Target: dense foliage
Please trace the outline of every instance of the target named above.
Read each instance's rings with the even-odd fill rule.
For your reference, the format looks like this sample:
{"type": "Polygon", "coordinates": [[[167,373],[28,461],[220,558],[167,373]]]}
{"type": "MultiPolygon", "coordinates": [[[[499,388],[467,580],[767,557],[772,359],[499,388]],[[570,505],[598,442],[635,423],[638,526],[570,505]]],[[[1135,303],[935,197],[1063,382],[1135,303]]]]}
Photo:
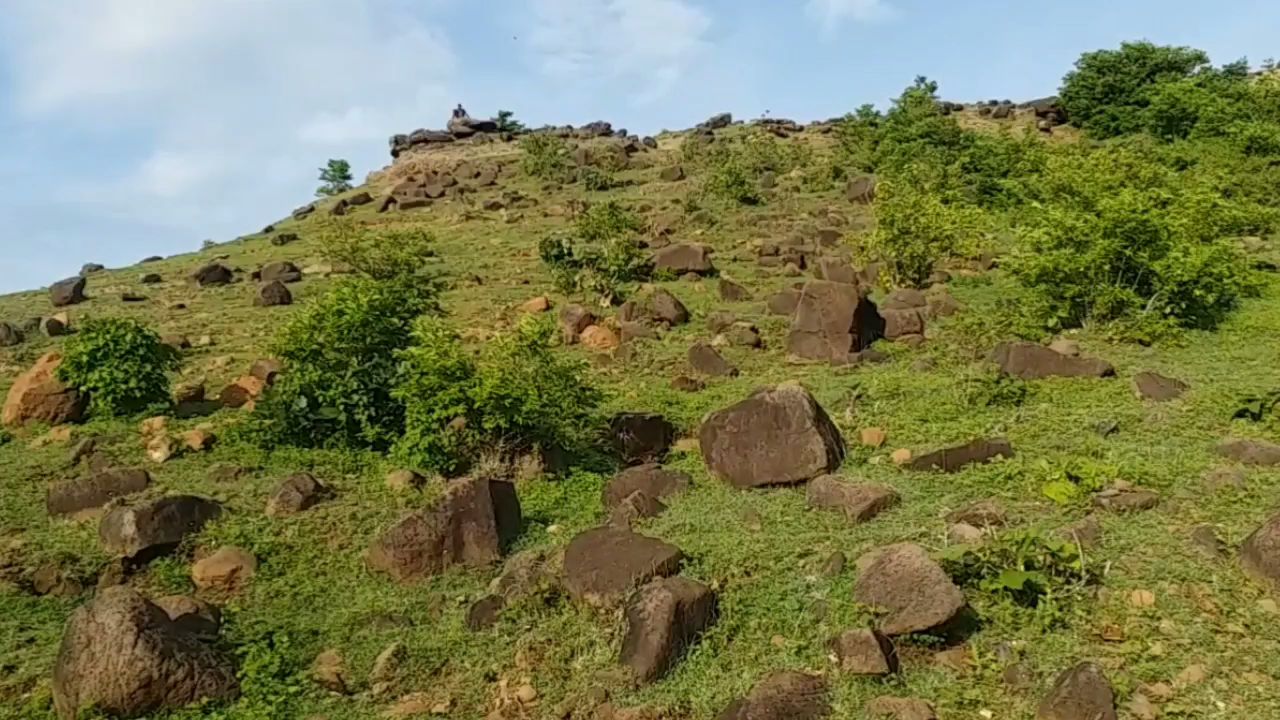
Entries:
{"type": "Polygon", "coordinates": [[[86,320],[80,330],[67,339],[58,375],[62,381],[88,395],[92,415],[119,416],[140,412],[152,404],[168,404],[170,384],[167,373],[180,365],[177,353],[172,347],[164,344],[155,332],[131,318],[109,317],[86,320]]]}
{"type": "Polygon", "coordinates": [[[352,189],[353,176],[349,162],[342,159],[330,159],[324,168],[319,169],[319,178],[322,184],[316,191],[317,196],[324,197],[337,195],[352,189]]]}
{"type": "Polygon", "coordinates": [[[336,219],[329,222],[320,238],[325,255],[331,261],[347,265],[356,272],[373,280],[398,282],[407,285],[432,286],[435,276],[428,264],[436,257],[434,237],[422,229],[368,229],[350,221],[336,219]]]}
{"type": "Polygon", "coordinates": [[[526,174],[537,179],[559,182],[567,182],[573,178],[573,165],[568,145],[564,140],[548,133],[534,133],[523,136],[519,142],[522,151],[521,166],[526,174]]]}
{"type": "Polygon", "coordinates": [[[1208,67],[1210,58],[1202,51],[1186,47],[1158,46],[1149,42],[1123,43],[1118,50],[1100,50],[1083,54],[1074,68],[1064,79],[1060,94],[1063,105],[1073,123],[1099,137],[1112,137],[1144,130],[1143,114],[1152,101],[1152,90],[1164,83],[1177,82],[1194,76],[1208,67]]]}
{"type": "Polygon", "coordinates": [[[539,247],[540,258],[551,270],[557,286],[562,292],[593,294],[606,303],[623,297],[628,284],[646,279],[651,269],[637,237],[643,226],[637,217],[613,200],[590,207],[575,220],[573,233],[548,236],[541,241],[539,247]]]}

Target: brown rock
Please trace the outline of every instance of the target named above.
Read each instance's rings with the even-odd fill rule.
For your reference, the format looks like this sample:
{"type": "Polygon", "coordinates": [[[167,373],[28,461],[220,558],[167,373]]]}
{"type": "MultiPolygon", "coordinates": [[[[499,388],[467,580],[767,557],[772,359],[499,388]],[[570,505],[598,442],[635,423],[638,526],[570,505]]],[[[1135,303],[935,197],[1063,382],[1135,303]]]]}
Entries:
{"type": "Polygon", "coordinates": [[[653,413],[619,413],[610,420],[610,435],[613,446],[624,463],[631,465],[656,462],[662,462],[675,438],[675,427],[661,415],[653,413]]]}
{"type": "Polygon", "coordinates": [[[1222,441],[1217,447],[1218,454],[1246,465],[1269,466],[1280,465],[1280,445],[1261,440],[1236,439],[1222,441]]]}
{"type": "Polygon", "coordinates": [[[845,189],[845,195],[852,202],[860,204],[869,204],[874,200],[876,188],[876,177],[869,175],[863,175],[850,178],[845,189]]]}
{"type": "Polygon", "coordinates": [[[191,278],[199,287],[205,287],[220,286],[230,284],[234,278],[231,270],[225,266],[218,263],[210,263],[201,267],[192,273],[191,278]]]}
{"type": "Polygon", "coordinates": [[[661,249],[654,253],[653,260],[655,270],[662,270],[671,272],[677,275],[692,273],[700,275],[707,275],[715,273],[715,267],[711,257],[712,250],[710,246],[702,244],[676,244],[661,249]]]}
{"type": "Polygon", "coordinates": [[[258,271],[258,280],[265,284],[276,282],[291,283],[299,282],[302,278],[302,272],[294,263],[287,261],[271,262],[263,267],[258,271]]]}
{"type": "Polygon", "coordinates": [[[1093,663],[1084,662],[1061,673],[1046,696],[1038,706],[1036,720],[1117,720],[1114,693],[1101,668],[1093,663]]]}
{"type": "Polygon", "coordinates": [[[345,661],[339,652],[331,648],[320,653],[313,662],[311,669],[312,678],[323,688],[335,693],[345,694],[350,691],[345,661]]]}
{"type": "Polygon", "coordinates": [[[569,304],[561,309],[559,318],[562,330],[566,343],[570,344],[578,339],[579,335],[596,322],[595,316],[586,308],[581,305],[569,304]]]}
{"type": "Polygon", "coordinates": [[[629,668],[640,683],[653,683],[671,670],[702,633],[716,621],[717,605],[715,594],[707,585],[682,577],[668,577],[654,580],[638,590],[628,602],[625,613],[628,627],[621,650],[621,663],[629,668]]]}
{"type": "Polygon", "coordinates": [[[691,485],[691,478],[684,472],[666,469],[654,464],[648,464],[627,469],[615,476],[603,489],[602,503],[607,510],[611,510],[634,493],[640,492],[656,500],[661,500],[684,491],[691,485]]]}
{"type": "Polygon", "coordinates": [[[861,444],[867,447],[878,448],[882,447],[887,440],[887,433],[881,428],[870,427],[861,429],[859,435],[861,444]]]}
{"type": "Polygon", "coordinates": [[[99,525],[99,540],[103,549],[118,556],[144,561],[174,550],[187,537],[199,532],[205,524],[221,515],[222,507],[214,501],[194,496],[179,495],[161,498],[144,504],[113,507],[102,519],[99,525]]]}
{"type": "Polygon", "coordinates": [[[964,507],[947,515],[947,520],[952,523],[963,523],[978,528],[1000,527],[1005,525],[1007,521],[1007,514],[1003,507],[995,500],[983,500],[964,507]]]}
{"type": "Polygon", "coordinates": [[[797,383],[785,383],[757,391],[743,401],[708,416],[699,430],[700,445],[708,468],[714,476],[737,487],[748,488],[769,485],[799,483],[836,470],[845,458],[845,444],[837,428],[811,394],[797,383]]]}
{"type": "Polygon", "coordinates": [[[262,285],[258,288],[254,300],[254,305],[260,307],[270,307],[291,305],[293,301],[292,294],[284,283],[279,281],[274,281],[262,285]]]}
{"type": "Polygon", "coordinates": [[[736,377],[739,373],[738,369],[731,364],[713,347],[709,344],[699,341],[689,348],[687,355],[688,363],[696,372],[713,377],[736,377]]]}
{"type": "Polygon", "coordinates": [[[975,440],[960,446],[939,450],[919,457],[911,462],[911,470],[926,471],[934,470],[949,473],[955,473],[972,464],[985,464],[1000,458],[1011,458],[1015,454],[1011,444],[1003,438],[975,440]]]}
{"type": "Polygon", "coordinates": [[[809,482],[807,490],[808,507],[840,511],[853,523],[867,522],[885,510],[895,506],[900,502],[900,497],[892,488],[864,483],[848,483],[833,475],[823,475],[809,482]]]}
{"type": "Polygon", "coordinates": [[[1109,362],[1094,358],[1070,357],[1038,344],[1025,342],[1014,342],[999,344],[991,355],[992,361],[999,365],[1005,374],[1027,380],[1054,377],[1106,377],[1115,375],[1115,369],[1109,362]]]}
{"type": "Polygon", "coordinates": [[[718,283],[718,289],[720,298],[727,302],[743,302],[751,299],[751,292],[744,286],[731,280],[721,277],[718,283]]]}
{"type": "Polygon", "coordinates": [[[705,387],[705,382],[701,380],[684,375],[680,375],[672,379],[671,386],[675,390],[692,393],[702,391],[705,387]]]}
{"type": "Polygon", "coordinates": [[[85,302],[87,299],[84,293],[86,281],[84,277],[76,277],[63,280],[53,284],[50,288],[49,293],[51,304],[55,307],[64,307],[85,302]]]}
{"type": "Polygon", "coordinates": [[[847,258],[833,257],[821,257],[816,262],[813,269],[815,277],[820,280],[852,285],[858,285],[857,272],[847,258]]]}
{"type": "Polygon", "coordinates": [[[476,631],[487,629],[495,625],[505,605],[505,600],[502,596],[490,594],[483,597],[473,603],[468,610],[465,623],[469,630],[476,631]]]}
{"type": "Polygon", "coordinates": [[[1134,386],[1136,394],[1141,398],[1158,402],[1166,402],[1180,397],[1189,387],[1186,383],[1151,372],[1141,372],[1134,376],[1134,386]]]}
{"type": "Polygon", "coordinates": [[[16,379],[10,389],[0,415],[0,424],[9,427],[16,427],[32,422],[40,422],[55,425],[82,420],[87,406],[87,398],[77,391],[68,387],[56,377],[56,373],[62,362],[62,356],[57,352],[50,352],[41,357],[31,368],[16,379]]]}
{"type": "Polygon", "coordinates": [[[933,708],[928,702],[919,699],[882,696],[869,701],[866,707],[867,713],[873,718],[877,718],[893,720],[938,720],[933,708]]]}
{"type": "Polygon", "coordinates": [[[221,612],[217,607],[188,596],[176,595],[155,599],[154,604],[164,611],[179,631],[204,639],[216,639],[221,625],[221,612]]]}
{"type": "Polygon", "coordinates": [[[252,554],[241,548],[229,546],[218,549],[212,554],[195,562],[190,570],[194,585],[200,590],[229,594],[240,592],[251,579],[257,570],[257,561],[252,554]]]}
{"type": "Polygon", "coordinates": [[[183,434],[182,439],[183,445],[189,450],[195,452],[202,452],[210,450],[216,442],[217,438],[212,432],[202,429],[193,429],[183,434]]]}
{"type": "Polygon", "coordinates": [[[852,355],[868,347],[883,334],[884,322],[873,303],[862,295],[856,286],[826,281],[811,281],[806,283],[800,295],[792,321],[786,348],[790,354],[805,359],[844,363],[849,362],[852,355]]]}
{"type": "Polygon", "coordinates": [[[581,334],[579,338],[582,345],[596,351],[609,351],[617,348],[620,343],[618,336],[611,330],[601,325],[590,325],[581,334]]]}
{"type": "Polygon", "coordinates": [[[790,316],[795,313],[799,305],[801,294],[800,290],[794,288],[790,288],[779,292],[770,297],[767,302],[767,311],[772,315],[790,316]]]}
{"type": "Polygon", "coordinates": [[[642,491],[635,491],[618,503],[610,510],[607,525],[630,529],[635,521],[642,519],[656,517],[667,511],[667,506],[660,500],[649,495],[642,491]]]}
{"type": "Polygon", "coordinates": [[[114,587],[101,590],[93,601],[75,611],[68,621],[53,673],[53,700],[59,719],[74,720],[82,710],[92,709],[115,716],[136,717],[181,708],[201,700],[221,701],[233,699],[239,692],[233,664],[172,622],[165,612],[128,587],[114,587]]]}
{"type": "Polygon", "coordinates": [[[1152,509],[1159,504],[1159,494],[1149,490],[1137,488],[1126,488],[1105,490],[1094,495],[1093,502],[1095,507],[1122,513],[1152,509]]]}
{"type": "Polygon", "coordinates": [[[397,581],[408,582],[434,575],[452,566],[485,567],[497,561],[506,545],[519,533],[521,518],[519,502],[513,484],[503,481],[468,478],[451,483],[443,498],[433,509],[416,511],[384,531],[374,542],[366,553],[366,561],[371,569],[388,574],[397,581]]]}
{"type": "Polygon", "coordinates": [[[854,597],[857,602],[884,610],[886,614],[880,620],[880,631],[889,636],[895,636],[942,629],[956,619],[966,608],[964,595],[937,563],[932,560],[924,549],[916,545],[903,543],[878,549],[860,573],[854,588],[854,597]]]}
{"type": "Polygon", "coordinates": [[[328,489],[312,475],[308,473],[299,473],[286,478],[278,484],[266,504],[265,513],[268,517],[283,517],[293,515],[307,510],[331,495],[328,489]]]}
{"type": "Polygon", "coordinates": [[[100,508],[116,499],[144,491],[151,484],[151,477],[145,470],[137,469],[101,471],[87,478],[62,481],[50,487],[46,497],[46,507],[50,515],[67,515],[100,508]]]}
{"type": "Polygon", "coordinates": [[[676,182],[685,179],[685,172],[682,166],[676,165],[663,168],[660,172],[659,177],[665,182],[676,182]]]}
{"type": "Polygon", "coordinates": [[[855,629],[846,631],[831,640],[830,649],[838,659],[840,671],[853,675],[880,676],[898,673],[899,663],[896,649],[889,638],[874,630],[868,629],[855,629]]]}
{"type": "Polygon", "coordinates": [[[387,488],[395,492],[410,492],[415,490],[419,490],[426,485],[426,478],[411,470],[403,469],[399,469],[390,472],[386,477],[385,481],[387,488]]]}
{"type": "Polygon", "coordinates": [[[803,673],[787,671],[775,671],[761,679],[745,697],[735,700],[717,716],[717,720],[821,720],[830,716],[832,711],[826,682],[823,678],[803,673]]]}
{"type": "Polygon", "coordinates": [[[265,386],[269,386],[273,385],[278,377],[283,371],[283,365],[280,361],[269,358],[261,358],[254,361],[250,368],[249,375],[261,381],[265,386]]]}
{"type": "Polygon", "coordinates": [[[538,314],[546,312],[551,309],[551,304],[550,299],[545,296],[538,296],[527,301],[520,306],[520,311],[524,313],[533,314],[538,314]]]}
{"type": "Polygon", "coordinates": [[[586,531],[575,537],[568,545],[564,559],[565,588],[576,601],[600,607],[613,605],[638,586],[656,577],[665,577],[677,572],[684,555],[678,548],[656,539],[636,534],[621,528],[603,527],[586,531]]]}
{"type": "Polygon", "coordinates": [[[645,289],[633,299],[626,302],[619,308],[618,317],[620,321],[652,322],[673,326],[680,325],[688,322],[690,315],[684,304],[672,294],[663,288],[651,287],[645,289]]]}
{"type": "Polygon", "coordinates": [[[1245,539],[1240,548],[1240,562],[1246,573],[1258,580],[1280,588],[1280,513],[1270,517],[1256,530],[1245,539]]]}
{"type": "Polygon", "coordinates": [[[245,375],[225,387],[219,395],[219,402],[226,408],[241,408],[260,397],[265,390],[265,383],[258,378],[251,375],[245,375]]]}

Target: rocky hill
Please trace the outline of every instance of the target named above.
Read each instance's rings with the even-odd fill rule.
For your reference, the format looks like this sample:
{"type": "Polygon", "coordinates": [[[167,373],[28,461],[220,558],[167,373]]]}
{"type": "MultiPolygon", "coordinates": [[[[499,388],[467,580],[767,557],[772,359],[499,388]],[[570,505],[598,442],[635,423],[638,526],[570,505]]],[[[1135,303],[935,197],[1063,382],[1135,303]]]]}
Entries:
{"type": "MultiPolygon", "coordinates": [[[[690,130],[640,138],[605,123],[521,132],[455,113],[445,129],[392,136],[390,165],[353,190],[300,207],[260,233],[123,269],[87,265],[80,277],[0,299],[0,396],[6,397],[0,446],[0,718],[74,718],[77,712],[172,718],[898,718],[1269,718],[1280,699],[1280,633],[1269,583],[1280,575],[1280,525],[1272,518],[1280,447],[1269,442],[1269,392],[1280,385],[1280,285],[1264,271],[1256,291],[1212,329],[1185,329],[1176,341],[1126,342],[1101,322],[1028,341],[1006,314],[1019,286],[1005,265],[1011,231],[1003,225],[929,267],[927,282],[894,284],[896,270],[867,256],[878,222],[877,176],[835,171],[847,131],[841,122],[739,121],[719,115],[690,130]],[[557,326],[555,356],[581,362],[581,377],[602,393],[590,451],[490,453],[457,475],[408,466],[386,448],[257,446],[238,431],[297,368],[272,357],[282,329],[362,270],[332,249],[351,237],[398,241],[429,237],[434,256],[409,270],[442,285],[437,301],[467,352],[483,354],[534,316],[557,326]],[[66,343],[94,318],[134,317],[180,354],[168,407],[107,418],[57,375],[66,343]],[[614,286],[566,285],[547,240],[577,231],[602,206],[621,212],[644,255],[646,277],[614,286]],[[716,183],[740,180],[715,159],[718,146],[788,158],[734,186],[741,202],[715,198],[716,183]],[[561,174],[539,170],[534,152],[548,152],[561,174]]],[[[1073,144],[1080,134],[1055,100],[938,105],[938,115],[968,132],[1025,143],[1073,144]]],[[[1271,237],[1245,243],[1265,271],[1271,237]]]]}

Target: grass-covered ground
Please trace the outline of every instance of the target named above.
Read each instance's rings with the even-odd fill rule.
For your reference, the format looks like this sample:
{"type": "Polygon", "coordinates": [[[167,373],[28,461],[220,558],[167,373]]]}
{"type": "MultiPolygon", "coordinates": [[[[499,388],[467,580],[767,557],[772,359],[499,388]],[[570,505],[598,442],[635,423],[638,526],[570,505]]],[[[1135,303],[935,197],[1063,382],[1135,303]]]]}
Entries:
{"type": "MultiPolygon", "coordinates": [[[[756,265],[751,243],[837,226],[855,247],[869,224],[868,209],[792,176],[759,208],[716,206],[711,224],[679,211],[695,181],[660,183],[657,169],[676,161],[679,140],[670,138],[647,167],[619,175],[633,184],[595,196],[679,218],[675,239],[713,244],[719,271],[751,288],[752,301],[723,303],[713,280],[662,282],[691,309],[693,322],[639,345],[625,360],[592,362],[591,379],[607,391],[609,409],[661,412],[692,438],[701,418],[764,385],[798,378],[835,419],[851,449],[841,475],[890,485],[902,495],[902,505],[861,526],[806,507],[803,488],[739,492],[710,479],[695,446],[683,444],[668,463],[693,475],[694,487],[639,530],[673,543],[689,556],[684,572],[719,591],[721,619],[670,676],[647,689],[631,689],[617,663],[623,620],[544,595],[506,610],[495,628],[474,633],[463,626],[468,605],[485,593],[494,573],[457,571],[415,586],[400,586],[363,568],[362,554],[377,533],[410,509],[428,505],[439,490],[397,495],[383,484],[391,462],[374,454],[303,450],[268,453],[233,443],[150,467],[157,492],[202,494],[225,503],[230,512],[201,533],[188,553],[155,561],[131,581],[152,596],[191,593],[190,550],[240,545],[261,562],[248,590],[225,603],[222,641],[242,654],[245,698],[235,705],[192,709],[171,717],[363,719],[377,716],[411,693],[442,717],[481,718],[525,683],[538,694],[512,717],[587,717],[601,687],[618,707],[645,707],[671,718],[710,719],[770,669],[801,669],[830,675],[836,717],[860,718],[865,701],[883,693],[927,698],[944,718],[1027,718],[1055,673],[1087,657],[1104,665],[1123,705],[1140,693],[1169,718],[1266,718],[1280,702],[1280,609],[1263,588],[1243,576],[1231,552],[1280,501],[1276,470],[1247,470],[1243,489],[1211,489],[1203,476],[1224,464],[1213,448],[1224,436],[1275,436],[1275,426],[1231,420],[1242,399],[1280,387],[1280,284],[1274,277],[1214,332],[1193,332],[1150,347],[1109,343],[1101,332],[1073,332],[1085,352],[1113,362],[1116,378],[1000,382],[981,358],[1003,335],[995,320],[1013,281],[1000,271],[955,278],[949,285],[963,312],[932,324],[923,348],[885,347],[891,362],[843,368],[791,363],[784,354],[787,319],[765,315],[765,296],[797,280],[756,265]],[[841,677],[828,657],[828,639],[871,618],[852,599],[855,557],[880,545],[911,540],[935,551],[947,546],[947,513],[991,497],[1008,508],[1011,528],[1052,531],[1086,516],[1088,500],[1062,506],[1041,489],[1069,471],[1104,485],[1119,479],[1161,493],[1157,509],[1125,516],[1100,513],[1103,541],[1084,556],[1103,580],[1089,596],[1052,612],[1017,611],[973,593],[983,623],[958,652],[905,641],[901,676],[885,681],[841,677]],[[724,349],[742,373],[691,395],[670,388],[692,341],[711,338],[704,319],[723,308],[759,325],[766,349],[724,349]],[[989,435],[1008,436],[1018,453],[1014,459],[949,475],[909,472],[888,461],[892,449],[925,451],[989,435]],[[333,487],[336,497],[292,518],[267,519],[262,507],[278,479],[306,469],[333,487]],[[330,647],[344,656],[356,694],[330,695],[305,677],[312,658],[330,647]],[[365,680],[376,654],[394,641],[406,645],[408,661],[392,694],[373,697],[365,680]],[[1184,380],[1191,389],[1179,400],[1158,405],[1136,398],[1130,378],[1145,369],[1184,380]],[[1232,550],[1218,559],[1199,551],[1189,535],[1200,523],[1213,525],[1232,550]],[[858,446],[860,428],[886,429],[888,444],[876,450],[858,446]],[[1014,661],[1029,669],[1030,687],[1011,687],[1001,678],[1014,661]],[[822,567],[837,550],[851,560],[842,574],[827,576],[822,567]],[[228,464],[249,469],[236,480],[217,480],[211,469],[228,464]]],[[[92,592],[95,575],[110,560],[97,545],[96,523],[50,520],[43,509],[46,486],[68,476],[69,444],[38,442],[45,429],[33,427],[0,446],[0,718],[51,718],[50,677],[64,621],[92,592]],[[51,562],[81,578],[88,590],[76,597],[36,597],[23,582],[33,570],[51,562]]],[[[167,280],[160,286],[138,285],[142,267],[105,271],[89,279],[90,302],[70,309],[72,323],[112,313],[139,317],[162,333],[213,341],[185,352],[181,380],[205,379],[211,392],[247,370],[285,318],[333,282],[314,275],[295,285],[293,308],[253,308],[251,281],[202,291],[185,283],[187,273],[216,256],[247,271],[284,258],[306,266],[322,260],[316,237],[326,220],[323,208],[310,219],[278,223],[303,239],[280,248],[255,235],[144,266],[167,280]],[[121,303],[126,288],[149,296],[144,303],[121,303]]],[[[426,210],[378,215],[371,204],[354,213],[356,223],[426,228],[438,239],[439,269],[450,284],[442,304],[471,341],[511,327],[518,304],[543,293],[564,304],[537,256],[538,239],[566,225],[566,207],[584,194],[512,175],[500,185],[538,199],[536,208],[492,212],[450,200],[426,210]]],[[[519,487],[527,523],[516,550],[550,549],[603,520],[599,491],[610,473],[576,468],[563,478],[529,480],[519,487]]],[[[121,466],[146,465],[136,419],[92,422],[74,429],[74,438],[97,437],[121,466]]],[[[24,367],[61,340],[37,339],[0,352],[0,393],[24,367]]],[[[14,321],[52,313],[45,292],[0,297],[0,319],[14,321]]],[[[170,424],[177,430],[209,422],[220,429],[237,421],[238,410],[170,424]]]]}

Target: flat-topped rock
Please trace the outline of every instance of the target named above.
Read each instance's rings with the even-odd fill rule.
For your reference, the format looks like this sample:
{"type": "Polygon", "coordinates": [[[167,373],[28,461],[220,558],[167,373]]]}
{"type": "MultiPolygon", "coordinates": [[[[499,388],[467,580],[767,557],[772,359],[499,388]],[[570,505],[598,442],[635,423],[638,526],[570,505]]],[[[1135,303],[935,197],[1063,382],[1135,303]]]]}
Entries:
{"type": "Polygon", "coordinates": [[[991,438],[989,439],[978,439],[956,447],[946,448],[922,455],[912,461],[909,468],[918,471],[941,471],[947,473],[955,473],[972,464],[985,464],[1000,458],[1010,458],[1014,456],[1014,450],[1009,442],[1002,438],[991,438]]]}
{"type": "Polygon", "coordinates": [[[564,558],[564,585],[571,597],[577,601],[599,607],[613,606],[637,587],[656,577],[665,577],[676,573],[683,558],[681,551],[673,545],[617,527],[602,527],[585,531],[574,538],[567,547],[564,558]]]}
{"type": "Polygon", "coordinates": [[[1044,346],[1027,342],[1013,342],[999,344],[991,354],[992,361],[999,365],[1003,373],[1026,380],[1056,377],[1106,377],[1115,375],[1115,368],[1109,363],[1098,358],[1075,357],[1064,355],[1044,346]]]}

